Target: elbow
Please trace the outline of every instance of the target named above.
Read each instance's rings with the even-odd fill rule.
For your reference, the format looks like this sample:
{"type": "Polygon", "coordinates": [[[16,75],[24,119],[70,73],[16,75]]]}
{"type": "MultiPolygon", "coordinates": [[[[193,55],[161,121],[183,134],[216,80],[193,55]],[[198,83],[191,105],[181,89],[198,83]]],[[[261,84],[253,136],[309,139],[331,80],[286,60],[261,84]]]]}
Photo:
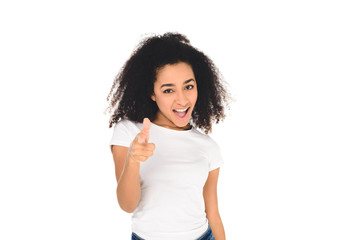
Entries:
{"type": "Polygon", "coordinates": [[[119,203],[121,209],[126,212],[129,213],[133,213],[135,210],[137,206],[134,206],[136,207],[130,205],[124,204],[119,203]]]}
{"type": "Polygon", "coordinates": [[[130,214],[131,213],[132,213],[136,210],[134,209],[130,209],[128,210],[124,209],[122,210],[130,214]]]}
{"type": "Polygon", "coordinates": [[[132,188],[130,192],[127,188],[124,192],[124,190],[120,188],[120,184],[118,184],[117,191],[117,197],[118,203],[121,209],[126,212],[129,213],[133,213],[137,207],[140,201],[141,192],[135,191],[134,192],[132,188]]]}
{"type": "Polygon", "coordinates": [[[124,210],[124,209],[122,210],[130,214],[134,212],[134,210],[124,210]]]}
{"type": "Polygon", "coordinates": [[[128,213],[133,213],[137,207],[140,199],[136,200],[133,198],[120,198],[118,194],[118,201],[120,208],[124,211],[128,213]]]}

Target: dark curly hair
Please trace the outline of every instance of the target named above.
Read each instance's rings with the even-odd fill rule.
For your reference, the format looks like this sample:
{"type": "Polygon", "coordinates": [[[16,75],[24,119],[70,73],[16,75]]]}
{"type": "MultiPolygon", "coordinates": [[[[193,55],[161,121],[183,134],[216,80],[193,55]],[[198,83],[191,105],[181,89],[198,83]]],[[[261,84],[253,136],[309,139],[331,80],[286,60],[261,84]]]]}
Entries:
{"type": "Polygon", "coordinates": [[[153,121],[158,109],[157,104],[150,97],[153,93],[153,88],[156,78],[157,70],[168,64],[175,64],[181,62],[187,63],[192,67],[197,84],[198,92],[198,97],[192,115],[191,124],[207,133],[212,131],[212,122],[217,123],[225,118],[224,107],[228,105],[228,101],[230,97],[225,87],[222,83],[221,75],[211,59],[202,52],[190,45],[190,42],[187,37],[178,33],[166,33],[163,35],[156,35],[145,39],[136,48],[115,79],[107,99],[111,96],[111,101],[107,109],[115,109],[109,122],[109,128],[122,119],[127,119],[137,122],[142,122],[145,117],[153,121]]]}

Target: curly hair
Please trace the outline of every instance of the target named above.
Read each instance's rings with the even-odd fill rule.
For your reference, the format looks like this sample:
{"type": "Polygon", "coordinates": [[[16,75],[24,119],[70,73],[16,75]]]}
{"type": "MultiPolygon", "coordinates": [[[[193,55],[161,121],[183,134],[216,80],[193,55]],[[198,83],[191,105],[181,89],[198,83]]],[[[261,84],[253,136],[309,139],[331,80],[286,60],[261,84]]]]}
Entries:
{"type": "Polygon", "coordinates": [[[159,109],[156,103],[150,97],[153,93],[153,87],[156,80],[157,71],[168,64],[175,64],[181,62],[187,63],[192,67],[197,84],[198,92],[198,97],[192,115],[191,124],[202,130],[207,134],[212,131],[212,122],[217,123],[225,118],[224,107],[228,105],[228,101],[230,97],[228,92],[223,84],[221,75],[213,61],[202,52],[190,45],[190,42],[186,36],[178,33],[164,33],[166,34],[152,36],[141,41],[116,77],[107,98],[108,102],[111,95],[111,101],[107,109],[114,110],[109,122],[109,128],[122,119],[127,119],[137,122],[142,122],[145,117],[153,121],[156,114],[159,109]]]}

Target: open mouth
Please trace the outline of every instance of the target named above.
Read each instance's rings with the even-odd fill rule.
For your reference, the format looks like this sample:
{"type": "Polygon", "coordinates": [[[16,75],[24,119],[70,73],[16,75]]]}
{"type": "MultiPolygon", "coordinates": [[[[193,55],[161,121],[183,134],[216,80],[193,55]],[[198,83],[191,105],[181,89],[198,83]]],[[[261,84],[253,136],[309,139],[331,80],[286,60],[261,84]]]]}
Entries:
{"type": "Polygon", "coordinates": [[[189,107],[185,109],[173,109],[174,114],[180,119],[182,120],[186,118],[188,114],[190,107],[189,107]]]}

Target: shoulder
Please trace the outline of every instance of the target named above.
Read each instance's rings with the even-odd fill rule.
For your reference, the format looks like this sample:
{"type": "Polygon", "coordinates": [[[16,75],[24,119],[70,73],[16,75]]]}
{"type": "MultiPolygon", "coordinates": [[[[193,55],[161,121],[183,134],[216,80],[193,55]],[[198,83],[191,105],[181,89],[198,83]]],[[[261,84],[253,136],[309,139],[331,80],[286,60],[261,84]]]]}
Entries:
{"type": "Polygon", "coordinates": [[[137,135],[141,129],[141,124],[127,119],[122,119],[116,123],[113,130],[114,134],[114,137],[123,136],[123,137],[127,137],[131,139],[137,135]]]}
{"type": "Polygon", "coordinates": [[[116,123],[114,127],[114,131],[118,131],[121,130],[131,132],[136,131],[136,133],[139,129],[139,123],[126,119],[122,119],[116,123]]]}
{"type": "Polygon", "coordinates": [[[222,156],[221,150],[220,147],[216,141],[209,135],[196,130],[194,133],[196,136],[194,142],[194,146],[195,144],[206,154],[204,155],[208,158],[209,164],[209,171],[211,171],[222,166],[224,162],[222,156]]]}
{"type": "Polygon", "coordinates": [[[218,145],[216,141],[209,135],[202,132],[195,128],[193,130],[194,137],[203,142],[207,147],[211,147],[218,148],[218,145]]]}
{"type": "Polygon", "coordinates": [[[137,135],[140,130],[139,129],[139,124],[135,122],[128,120],[124,119],[119,121],[115,124],[113,131],[113,135],[110,142],[110,145],[117,145],[124,146],[128,147],[133,139],[137,135]]]}

